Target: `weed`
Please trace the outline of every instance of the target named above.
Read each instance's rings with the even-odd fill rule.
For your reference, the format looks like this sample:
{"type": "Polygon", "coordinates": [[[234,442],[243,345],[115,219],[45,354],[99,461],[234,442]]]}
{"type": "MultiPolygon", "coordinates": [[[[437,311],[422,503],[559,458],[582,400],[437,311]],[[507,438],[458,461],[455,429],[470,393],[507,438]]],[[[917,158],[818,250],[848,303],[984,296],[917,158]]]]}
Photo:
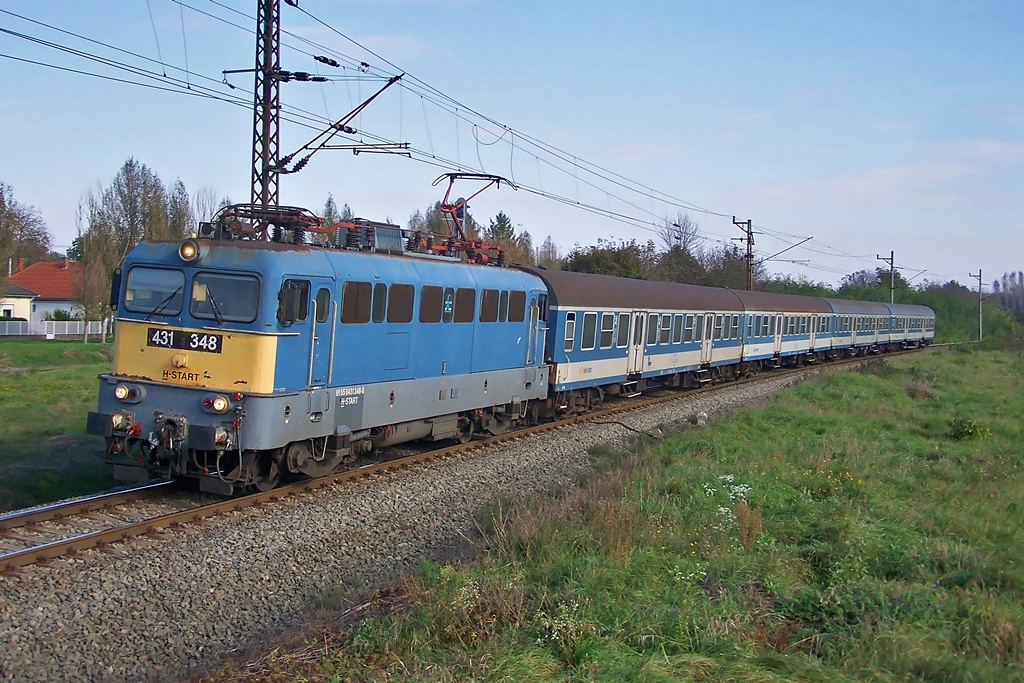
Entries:
{"type": "Polygon", "coordinates": [[[960,441],[974,439],[986,439],[992,436],[992,429],[987,423],[979,419],[964,417],[958,417],[953,420],[949,430],[949,438],[954,441],[960,441]]]}
{"type": "Polygon", "coordinates": [[[751,552],[762,532],[762,506],[752,507],[744,500],[738,503],[734,509],[735,518],[737,522],[739,530],[741,545],[746,552],[751,552]]]}

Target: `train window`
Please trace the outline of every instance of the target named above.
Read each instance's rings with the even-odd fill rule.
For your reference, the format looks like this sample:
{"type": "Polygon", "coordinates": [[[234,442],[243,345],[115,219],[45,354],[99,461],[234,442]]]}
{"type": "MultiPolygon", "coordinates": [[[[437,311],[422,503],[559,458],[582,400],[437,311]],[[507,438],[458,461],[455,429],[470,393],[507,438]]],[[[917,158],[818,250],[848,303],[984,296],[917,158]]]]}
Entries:
{"type": "MultiPolygon", "coordinates": [[[[509,301],[508,322],[523,322],[525,318],[526,295],[525,291],[519,290],[514,290],[509,292],[509,301]]],[[[546,319],[546,313],[543,319],[546,319]]]]}
{"type": "Polygon", "coordinates": [[[387,286],[383,283],[376,283],[373,288],[371,317],[374,323],[378,323],[383,322],[386,316],[387,305],[387,286]]]}
{"type": "Polygon", "coordinates": [[[665,313],[662,317],[659,343],[663,345],[669,344],[671,335],[672,320],[673,316],[665,313]]]}
{"type": "Polygon", "coordinates": [[[499,322],[504,322],[508,319],[509,297],[508,291],[502,290],[499,297],[498,318],[499,322]]]}
{"type": "Polygon", "coordinates": [[[583,323],[581,339],[581,350],[591,350],[595,348],[597,332],[597,314],[588,312],[583,314],[583,323]]]}
{"type": "Polygon", "coordinates": [[[475,300],[476,290],[467,288],[457,288],[455,298],[454,322],[458,323],[473,322],[475,310],[475,300]]]}
{"type": "Polygon", "coordinates": [[[393,284],[390,288],[390,293],[387,310],[387,321],[390,323],[408,323],[412,320],[414,300],[414,286],[409,284],[393,284]]]}
{"type": "Polygon", "coordinates": [[[185,278],[183,271],[135,266],[129,270],[124,303],[126,310],[154,315],[163,315],[174,316],[180,314],[183,307],[185,278]]]}
{"type": "Polygon", "coordinates": [[[564,343],[563,347],[565,352],[571,352],[573,349],[575,332],[576,318],[576,312],[568,312],[566,315],[566,320],[564,334],[564,343]]]}
{"type": "Polygon", "coordinates": [[[629,341],[630,315],[629,313],[620,313],[618,316],[618,327],[616,345],[619,348],[623,348],[627,346],[629,341]]]}
{"type": "Polygon", "coordinates": [[[681,343],[683,331],[683,317],[680,313],[673,316],[672,344],[677,344],[681,343]]]}
{"type": "Polygon", "coordinates": [[[810,320],[809,316],[801,316],[801,334],[808,334],[810,330],[809,325],[810,327],[810,320]]]}
{"type": "MultiPolygon", "coordinates": [[[[251,322],[256,319],[259,293],[259,282],[254,276],[246,276],[210,273],[199,273],[194,277],[189,306],[189,310],[194,318],[216,320],[218,324],[224,321],[251,322]]],[[[309,281],[297,281],[305,288],[297,320],[305,320],[307,313],[309,286],[309,281]]]]}
{"type": "Polygon", "coordinates": [[[483,289],[481,299],[480,322],[493,322],[497,321],[498,315],[498,311],[499,295],[498,290],[488,289],[483,289]]]}
{"type": "Polygon", "coordinates": [[[372,285],[368,282],[347,281],[343,284],[341,322],[347,324],[368,322],[370,318],[372,285]]]}
{"type": "Polygon", "coordinates": [[[660,318],[660,314],[648,314],[647,335],[646,342],[648,346],[655,346],[658,342],[658,334],[660,318]]]}
{"type": "Polygon", "coordinates": [[[694,326],[694,341],[700,343],[703,339],[704,319],[704,315],[695,315],[694,326]]]}
{"type": "Polygon", "coordinates": [[[421,287],[419,314],[418,319],[420,323],[435,323],[440,322],[442,309],[442,288],[438,286],[425,285],[421,287]]]}
{"type": "Polygon", "coordinates": [[[694,323],[694,314],[688,314],[685,316],[684,329],[684,342],[689,343],[693,341],[694,323]]]}
{"type": "Polygon", "coordinates": [[[754,316],[747,316],[746,320],[747,322],[746,338],[750,339],[753,335],[755,320],[754,316]]]}
{"type": "Polygon", "coordinates": [[[452,322],[454,314],[455,290],[452,288],[445,288],[443,293],[442,310],[442,320],[444,323],[448,323],[452,322]]]}
{"type": "Polygon", "coordinates": [[[315,300],[316,320],[319,324],[326,322],[329,316],[330,302],[330,291],[326,288],[319,288],[315,300]]]}
{"type": "Polygon", "coordinates": [[[615,313],[603,313],[601,319],[600,348],[605,349],[611,348],[613,344],[615,317],[615,313]]]}
{"type": "Polygon", "coordinates": [[[739,315],[732,315],[732,338],[739,338],[741,332],[739,315]]]}
{"type": "Polygon", "coordinates": [[[722,339],[723,331],[723,316],[720,314],[714,316],[714,333],[713,339],[718,340],[722,339]]]}
{"type": "Polygon", "coordinates": [[[644,313],[636,313],[633,320],[633,346],[640,346],[643,342],[642,338],[643,332],[643,325],[644,313]]]}

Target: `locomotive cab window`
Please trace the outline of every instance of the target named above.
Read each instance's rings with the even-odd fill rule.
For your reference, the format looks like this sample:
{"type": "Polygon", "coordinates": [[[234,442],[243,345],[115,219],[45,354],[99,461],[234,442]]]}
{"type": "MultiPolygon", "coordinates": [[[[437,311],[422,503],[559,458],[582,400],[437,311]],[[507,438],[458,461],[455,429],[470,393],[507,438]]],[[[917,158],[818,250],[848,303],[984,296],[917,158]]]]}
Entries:
{"type": "MultiPolygon", "coordinates": [[[[249,323],[256,319],[259,293],[259,282],[255,277],[212,273],[200,273],[194,276],[190,300],[189,310],[194,318],[215,320],[219,324],[226,321],[249,323]]],[[[296,320],[304,320],[307,314],[309,287],[309,281],[295,281],[304,287],[304,296],[300,299],[304,305],[300,307],[301,316],[296,320]]]]}
{"type": "Polygon", "coordinates": [[[129,270],[124,303],[126,310],[153,315],[177,316],[182,311],[185,277],[183,271],[135,266],[129,270]]]}
{"type": "Polygon", "coordinates": [[[384,321],[387,309],[387,285],[383,283],[376,283],[373,288],[372,303],[372,320],[376,323],[380,323],[384,321]]]}
{"type": "Polygon", "coordinates": [[[442,308],[442,319],[444,323],[448,323],[452,322],[454,316],[455,300],[455,292],[454,288],[445,288],[443,293],[442,308]]]}

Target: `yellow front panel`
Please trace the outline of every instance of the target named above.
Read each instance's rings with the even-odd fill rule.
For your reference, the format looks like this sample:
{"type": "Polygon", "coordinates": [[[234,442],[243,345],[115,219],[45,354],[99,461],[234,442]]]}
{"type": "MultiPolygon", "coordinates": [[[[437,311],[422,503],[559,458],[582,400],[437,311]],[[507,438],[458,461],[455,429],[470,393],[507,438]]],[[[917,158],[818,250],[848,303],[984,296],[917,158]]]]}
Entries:
{"type": "Polygon", "coordinates": [[[178,328],[121,320],[117,327],[114,362],[114,375],[147,379],[173,385],[207,388],[213,390],[268,394],[273,392],[276,357],[277,337],[229,330],[199,330],[178,328]],[[162,344],[177,344],[186,348],[169,348],[153,345],[153,335],[162,344]],[[216,345],[221,352],[212,352],[213,341],[209,335],[217,335],[216,345]],[[191,347],[199,342],[206,342],[207,350],[191,347]]]}

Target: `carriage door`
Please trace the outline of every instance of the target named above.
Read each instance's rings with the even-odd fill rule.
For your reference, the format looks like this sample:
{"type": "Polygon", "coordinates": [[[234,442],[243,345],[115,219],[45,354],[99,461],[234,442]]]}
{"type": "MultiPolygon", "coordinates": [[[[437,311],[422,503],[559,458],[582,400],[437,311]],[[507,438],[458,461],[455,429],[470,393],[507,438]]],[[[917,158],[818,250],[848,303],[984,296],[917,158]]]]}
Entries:
{"type": "Polygon", "coordinates": [[[331,375],[335,322],[336,301],[334,295],[334,280],[320,278],[311,278],[311,299],[309,309],[309,317],[311,321],[311,329],[308,386],[313,387],[328,385],[332,379],[331,375]]]}
{"type": "Polygon", "coordinates": [[[775,324],[774,347],[774,355],[778,356],[781,354],[782,346],[783,324],[785,317],[780,314],[776,316],[775,324]]]}
{"type": "Polygon", "coordinates": [[[812,352],[815,348],[817,327],[820,319],[818,315],[810,315],[809,327],[810,335],[809,348],[812,352]]]}
{"type": "Polygon", "coordinates": [[[632,318],[632,331],[631,340],[628,357],[628,374],[636,374],[642,372],[644,348],[643,340],[645,325],[646,312],[642,311],[633,311],[632,318]]]}
{"type": "Polygon", "coordinates": [[[701,354],[701,365],[709,364],[711,361],[713,345],[713,334],[715,314],[712,312],[706,312],[704,316],[704,336],[702,341],[701,354]]]}
{"type": "Polygon", "coordinates": [[[539,303],[537,294],[533,293],[531,299],[529,310],[529,326],[526,365],[531,366],[535,365],[538,357],[538,346],[542,340],[542,336],[540,333],[540,326],[541,308],[543,302],[539,303]]]}

